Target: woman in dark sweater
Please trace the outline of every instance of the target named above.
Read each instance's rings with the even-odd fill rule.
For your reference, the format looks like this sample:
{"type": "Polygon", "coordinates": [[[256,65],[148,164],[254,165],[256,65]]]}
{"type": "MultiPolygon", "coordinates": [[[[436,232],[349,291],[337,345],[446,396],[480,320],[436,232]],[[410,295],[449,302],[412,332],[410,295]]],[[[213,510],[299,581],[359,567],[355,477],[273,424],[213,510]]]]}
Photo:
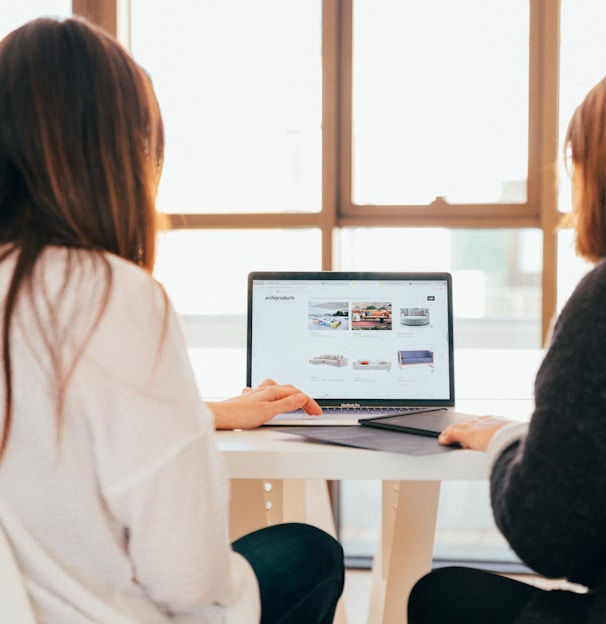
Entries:
{"type": "Polygon", "coordinates": [[[606,77],[590,91],[571,119],[564,144],[573,179],[573,218],[577,254],[596,264],[577,287],[558,318],[547,353],[537,375],[535,385],[535,407],[529,425],[486,416],[448,429],[439,437],[442,444],[459,443],[468,448],[486,450],[490,471],[491,500],[496,524],[522,561],[542,576],[564,578],[580,586],[578,591],[545,591],[492,573],[459,567],[437,569],[418,581],[409,600],[409,624],[454,623],[477,624],[596,624],[606,621],[606,77]]]}

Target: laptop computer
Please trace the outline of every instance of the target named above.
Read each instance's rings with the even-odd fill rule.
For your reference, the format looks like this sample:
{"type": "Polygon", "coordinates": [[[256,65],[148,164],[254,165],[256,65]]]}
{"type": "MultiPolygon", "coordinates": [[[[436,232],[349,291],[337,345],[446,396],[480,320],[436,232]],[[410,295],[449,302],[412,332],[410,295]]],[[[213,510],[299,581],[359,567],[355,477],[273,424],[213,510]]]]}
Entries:
{"type": "Polygon", "coordinates": [[[279,383],[293,384],[314,398],[324,410],[321,416],[310,416],[301,411],[281,414],[268,421],[265,425],[352,425],[363,419],[414,413],[417,423],[425,412],[435,434],[459,417],[451,411],[455,403],[452,294],[451,274],[443,272],[253,272],[248,277],[247,346],[247,385],[253,388],[269,377],[279,383]]]}

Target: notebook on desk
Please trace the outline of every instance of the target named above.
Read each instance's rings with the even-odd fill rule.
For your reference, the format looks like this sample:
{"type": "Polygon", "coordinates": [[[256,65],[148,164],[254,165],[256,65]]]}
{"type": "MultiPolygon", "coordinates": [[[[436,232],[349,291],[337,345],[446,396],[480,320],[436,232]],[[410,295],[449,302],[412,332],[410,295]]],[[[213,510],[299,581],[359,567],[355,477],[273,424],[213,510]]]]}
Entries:
{"type": "Polygon", "coordinates": [[[413,413],[417,424],[427,414],[426,424],[437,431],[461,417],[452,411],[455,403],[453,337],[452,276],[447,273],[310,272],[252,272],[248,279],[247,385],[253,388],[269,377],[280,383],[293,384],[314,398],[323,408],[322,416],[309,416],[302,412],[282,414],[269,421],[266,425],[357,425],[361,419],[413,413]]]}

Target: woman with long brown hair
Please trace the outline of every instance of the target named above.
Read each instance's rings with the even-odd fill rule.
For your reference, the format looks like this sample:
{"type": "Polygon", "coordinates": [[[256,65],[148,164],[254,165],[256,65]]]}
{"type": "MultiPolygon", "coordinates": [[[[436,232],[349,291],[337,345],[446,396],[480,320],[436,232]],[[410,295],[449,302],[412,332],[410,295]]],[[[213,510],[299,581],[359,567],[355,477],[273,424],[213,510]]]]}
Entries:
{"type": "Polygon", "coordinates": [[[174,308],[152,275],[157,225],[155,198],[163,160],[163,124],[150,79],[115,40],[82,19],[38,19],[12,32],[0,44],[0,291],[2,299],[0,399],[2,410],[0,451],[0,520],[18,557],[39,624],[211,622],[330,622],[343,585],[343,552],[336,540],[311,526],[291,524],[261,530],[230,545],[227,536],[228,479],[213,437],[214,428],[255,427],[281,411],[302,408],[315,415],[321,410],[312,399],[295,388],[270,382],[228,401],[206,405],[200,400],[174,308]]]}

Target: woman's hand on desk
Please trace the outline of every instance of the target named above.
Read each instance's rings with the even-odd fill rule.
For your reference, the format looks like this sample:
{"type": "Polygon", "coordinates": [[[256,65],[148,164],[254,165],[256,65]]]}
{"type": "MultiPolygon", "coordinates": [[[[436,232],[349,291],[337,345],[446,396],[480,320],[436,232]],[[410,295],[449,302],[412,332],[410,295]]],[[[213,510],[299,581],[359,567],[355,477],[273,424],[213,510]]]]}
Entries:
{"type": "Polygon", "coordinates": [[[301,409],[311,415],[320,415],[322,411],[320,406],[310,397],[291,385],[281,385],[271,380],[266,380],[256,388],[245,388],[240,396],[220,402],[209,402],[208,404],[215,416],[215,429],[253,429],[265,423],[278,414],[301,409]]]}
{"type": "Polygon", "coordinates": [[[462,423],[454,424],[445,429],[440,435],[438,439],[441,445],[451,445],[457,443],[466,448],[483,451],[487,449],[489,443],[496,431],[513,421],[500,417],[490,416],[481,416],[462,423]]]}

